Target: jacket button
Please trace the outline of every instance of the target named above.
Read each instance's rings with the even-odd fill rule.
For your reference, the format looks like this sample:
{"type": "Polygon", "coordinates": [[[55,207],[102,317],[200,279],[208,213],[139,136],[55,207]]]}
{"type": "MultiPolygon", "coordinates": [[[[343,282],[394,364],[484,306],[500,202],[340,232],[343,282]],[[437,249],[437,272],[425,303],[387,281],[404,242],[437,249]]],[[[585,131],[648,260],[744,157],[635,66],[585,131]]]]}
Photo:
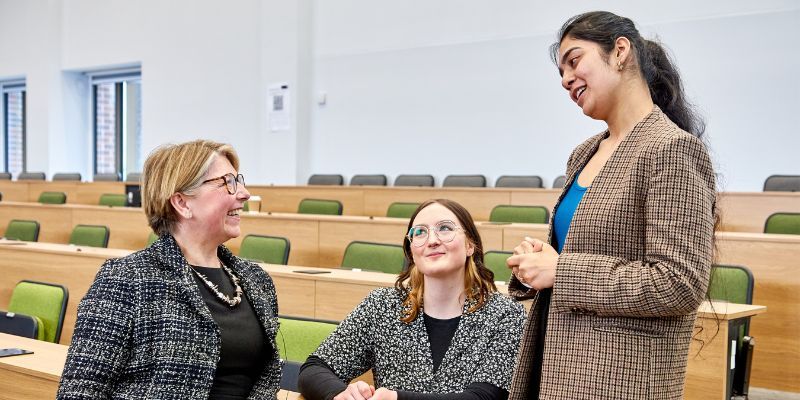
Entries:
{"type": "Polygon", "coordinates": [[[573,307],[569,310],[573,313],[576,314],[580,313],[580,308],[576,307],[573,307]]]}

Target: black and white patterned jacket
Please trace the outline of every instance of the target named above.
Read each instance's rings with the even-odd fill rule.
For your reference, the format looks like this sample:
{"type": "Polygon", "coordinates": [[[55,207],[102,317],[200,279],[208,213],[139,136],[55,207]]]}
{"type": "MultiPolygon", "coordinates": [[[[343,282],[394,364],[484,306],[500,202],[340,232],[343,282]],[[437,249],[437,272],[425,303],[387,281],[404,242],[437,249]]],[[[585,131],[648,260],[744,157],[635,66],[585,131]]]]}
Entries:
{"type": "MultiPolygon", "coordinates": [[[[76,325],[58,392],[57,399],[207,399],[212,384],[221,349],[220,333],[188,269],[187,263],[173,236],[165,234],[149,248],[119,259],[110,259],[102,266],[91,287],[79,305],[76,325]]],[[[249,399],[274,399],[279,386],[281,366],[275,340],[277,328],[277,299],[272,279],[257,265],[234,256],[226,247],[220,246],[218,252],[221,260],[235,272],[261,324],[274,352],[251,391],[249,399]]]]}
{"type": "Polygon", "coordinates": [[[313,354],[323,360],[339,378],[347,382],[372,368],[376,387],[415,392],[438,393],[462,392],[469,384],[477,382],[487,383],[507,390],[510,384],[525,316],[524,307],[505,296],[497,293],[493,293],[485,305],[473,312],[467,312],[472,304],[466,301],[462,316],[451,343],[438,369],[434,372],[430,345],[422,313],[409,324],[400,321],[403,296],[394,288],[380,288],[371,292],[321,345],[313,354]]]}

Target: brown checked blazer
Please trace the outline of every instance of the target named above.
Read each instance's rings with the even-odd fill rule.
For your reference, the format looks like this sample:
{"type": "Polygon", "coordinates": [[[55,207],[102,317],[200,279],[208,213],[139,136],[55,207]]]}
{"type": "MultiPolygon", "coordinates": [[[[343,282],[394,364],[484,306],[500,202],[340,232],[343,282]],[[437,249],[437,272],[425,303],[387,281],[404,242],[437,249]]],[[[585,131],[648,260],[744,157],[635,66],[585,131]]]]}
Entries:
{"type": "MultiPolygon", "coordinates": [[[[529,290],[513,277],[509,291],[518,298],[535,298],[522,339],[509,400],[528,399],[528,386],[535,382],[535,367],[541,362],[540,399],[682,399],[688,351],[698,306],[704,300],[709,278],[713,249],[715,177],[707,151],[700,140],[680,129],[656,107],[623,140],[587,190],[575,213],[559,259],[553,290],[529,290]],[[538,330],[546,313],[547,320],[542,361],[534,357],[538,330]]],[[[568,162],[566,190],[608,134],[604,132],[590,138],[574,150],[568,162]]]]}

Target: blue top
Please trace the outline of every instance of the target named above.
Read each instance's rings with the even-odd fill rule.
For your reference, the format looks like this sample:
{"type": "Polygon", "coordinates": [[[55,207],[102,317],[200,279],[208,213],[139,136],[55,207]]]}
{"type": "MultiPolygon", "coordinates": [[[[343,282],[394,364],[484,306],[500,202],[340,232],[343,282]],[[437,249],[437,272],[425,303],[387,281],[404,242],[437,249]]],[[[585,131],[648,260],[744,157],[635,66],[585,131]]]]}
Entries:
{"type": "Polygon", "coordinates": [[[554,216],[554,231],[558,253],[561,253],[569,228],[575,212],[587,189],[588,188],[579,186],[577,176],[569,187],[566,194],[558,206],[554,216]]]}

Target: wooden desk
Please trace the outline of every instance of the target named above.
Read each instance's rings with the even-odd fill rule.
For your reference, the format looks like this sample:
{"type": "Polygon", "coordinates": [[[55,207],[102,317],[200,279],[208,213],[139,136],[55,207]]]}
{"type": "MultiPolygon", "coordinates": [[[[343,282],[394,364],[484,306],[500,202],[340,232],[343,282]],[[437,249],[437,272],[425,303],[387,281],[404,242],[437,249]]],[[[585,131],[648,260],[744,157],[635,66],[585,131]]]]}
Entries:
{"type": "MultiPolygon", "coordinates": [[[[489,188],[346,186],[277,186],[249,185],[248,189],[251,193],[262,197],[262,211],[289,213],[296,212],[300,201],[305,198],[332,199],[342,201],[344,215],[385,217],[389,205],[394,202],[420,202],[434,198],[447,198],[457,201],[466,207],[477,221],[488,221],[493,206],[502,204],[525,205],[540,205],[552,210],[561,189],[489,188]]],[[[800,193],[780,192],[720,192],[721,229],[726,231],[743,232],[762,232],[767,217],[776,212],[800,212],[800,193]]],[[[0,181],[0,189],[5,201],[36,202],[40,193],[44,191],[64,191],[69,204],[97,205],[102,193],[124,193],[126,182],[0,181]]]]}
{"type": "MultiPolygon", "coordinates": [[[[283,236],[290,240],[291,247],[289,264],[334,267],[340,266],[347,245],[352,241],[356,240],[395,244],[402,244],[408,220],[392,218],[375,218],[360,216],[338,216],[268,213],[243,213],[241,221],[242,236],[225,243],[231,250],[238,253],[242,238],[248,234],[283,236]]],[[[52,205],[22,202],[0,202],[0,232],[4,232],[10,219],[27,219],[40,221],[39,241],[66,244],[74,226],[80,224],[106,225],[110,228],[109,248],[137,250],[144,248],[150,231],[142,210],[138,208],[93,206],[68,204],[64,205],[52,205]]],[[[479,223],[479,228],[486,250],[503,248],[503,230],[508,224],[479,223]]],[[[530,225],[521,224],[516,227],[525,227],[530,225]]]]}
{"type": "MultiPolygon", "coordinates": [[[[338,270],[297,266],[261,265],[270,274],[275,282],[281,314],[304,317],[334,320],[342,320],[373,288],[393,286],[396,276],[377,272],[338,270]],[[299,270],[323,270],[326,274],[306,274],[295,272],[299,270]]],[[[694,342],[690,351],[689,372],[687,379],[687,394],[693,391],[702,394],[692,398],[707,398],[710,389],[716,393],[722,386],[722,371],[726,366],[728,344],[720,340],[708,340],[700,354],[694,342]]],[[[61,342],[68,345],[74,323],[76,305],[92,281],[99,265],[90,265],[73,266],[71,274],[58,273],[50,280],[71,286],[71,299],[67,317],[61,342]]],[[[721,321],[719,338],[727,337],[725,321],[743,317],[742,312],[753,314],[764,312],[764,306],[751,309],[746,306],[725,304],[715,305],[714,309],[721,321]]],[[[10,291],[6,287],[17,280],[14,275],[32,269],[5,265],[6,255],[0,252],[0,268],[7,272],[0,281],[3,287],[1,294],[10,291]]],[[[703,332],[716,332],[716,322],[707,309],[700,309],[698,322],[704,327],[703,332]]],[[[26,246],[6,246],[5,249],[17,249],[21,252],[32,251],[26,246]]],[[[772,338],[758,337],[760,345],[772,338]]],[[[30,255],[30,261],[36,264],[36,255],[30,255]]],[[[505,285],[498,288],[505,293],[505,285]]],[[[58,248],[50,251],[58,254],[58,248]]],[[[0,299],[6,299],[6,295],[0,295],[0,299]]],[[[760,317],[758,323],[751,325],[756,327],[761,321],[760,317]]],[[[88,257],[89,253],[80,252],[88,257]]],[[[0,308],[7,304],[0,303],[0,308]]]]}
{"type": "Polygon", "coordinates": [[[292,213],[297,211],[300,200],[308,198],[339,200],[343,205],[343,214],[348,215],[384,217],[389,206],[392,202],[411,202],[420,203],[426,200],[438,198],[447,198],[458,202],[469,210],[475,220],[488,221],[491,210],[498,204],[532,204],[545,206],[551,210],[561,190],[542,189],[501,188],[411,187],[353,186],[268,186],[249,185],[248,190],[254,195],[258,195],[262,197],[261,211],[292,213]],[[525,203],[514,203],[514,198],[525,203]]]}
{"type": "Polygon", "coordinates": [[[67,346],[56,344],[0,333],[0,348],[21,348],[34,351],[32,354],[0,358],[0,400],[30,400],[55,399],[67,352],[67,346]]]}
{"type": "Polygon", "coordinates": [[[721,192],[719,198],[719,203],[721,214],[721,224],[720,231],[763,233],[767,217],[777,212],[800,212],[800,192],[721,192]]]}
{"type": "MultiPolygon", "coordinates": [[[[686,399],[709,399],[726,400],[731,398],[731,388],[732,384],[731,363],[732,350],[731,341],[735,339],[738,334],[738,325],[751,317],[766,312],[766,307],[755,305],[749,305],[715,302],[704,302],[698,311],[698,317],[695,327],[696,335],[690,343],[689,356],[684,390],[686,399]]],[[[752,326],[760,325],[762,316],[752,326]]],[[[755,355],[759,352],[760,347],[756,346],[755,355]]],[[[754,358],[753,365],[757,364],[754,358]]],[[[759,345],[764,342],[758,341],[759,345]]]]}
{"type": "Polygon", "coordinates": [[[8,223],[11,219],[37,220],[40,224],[39,242],[68,243],[71,232],[75,225],[81,224],[104,225],[110,228],[109,248],[134,249],[140,249],[145,247],[148,235],[150,231],[143,212],[140,208],[93,206],[77,204],[52,205],[27,202],[12,202],[2,201],[0,205],[0,229],[4,233],[8,223]]]}
{"type": "MultiPolygon", "coordinates": [[[[787,363],[788,356],[795,360],[800,359],[800,277],[796,270],[800,246],[800,236],[719,232],[717,236],[717,263],[746,265],[753,272],[756,284],[753,302],[770,307],[770,313],[759,319],[752,332],[759,340],[752,380],[754,386],[786,391],[800,392],[800,363],[787,363]]],[[[401,244],[407,221],[402,219],[375,218],[352,216],[324,216],[289,214],[244,213],[242,217],[242,236],[251,233],[269,234],[288,237],[291,241],[290,264],[299,265],[333,267],[340,265],[346,244],[353,240],[375,241],[401,244]]],[[[9,218],[25,218],[38,219],[42,224],[41,240],[66,243],[72,226],[78,223],[105,223],[111,227],[111,246],[133,250],[143,248],[149,232],[140,209],[135,209],[77,205],[42,205],[26,203],[0,202],[0,230],[4,230],[9,218]]],[[[499,249],[512,250],[526,235],[546,240],[547,224],[500,224],[478,223],[486,250],[499,249]]],[[[226,244],[237,253],[241,239],[237,238],[226,244]]]]}
{"type": "MultiPolygon", "coordinates": [[[[493,206],[502,204],[525,205],[540,205],[552,210],[560,193],[560,189],[494,188],[441,188],[358,186],[264,186],[252,185],[247,187],[252,194],[262,196],[262,211],[285,212],[296,212],[300,201],[305,198],[332,199],[342,201],[344,215],[385,216],[389,205],[394,202],[420,202],[434,198],[447,198],[457,201],[466,207],[477,221],[488,221],[493,206]]],[[[720,192],[721,229],[726,231],[745,232],[762,232],[767,217],[776,212],[800,212],[800,193],[778,192],[720,192]]]]}
{"type": "MultiPolygon", "coordinates": [[[[34,354],[0,358],[0,400],[30,400],[55,399],[61,375],[65,364],[68,347],[64,345],[54,344],[0,333],[0,348],[22,348],[34,351],[34,354]]],[[[299,393],[280,390],[276,399],[283,400],[303,400],[299,393]]]]}
{"type": "Polygon", "coordinates": [[[67,203],[72,204],[98,205],[101,194],[110,193],[125,194],[125,182],[103,182],[105,181],[91,182],[61,181],[0,181],[0,192],[3,192],[3,201],[34,202],[38,201],[38,197],[42,192],[49,191],[64,192],[67,196],[67,203]]]}
{"type": "Polygon", "coordinates": [[[65,345],[70,343],[75,324],[78,303],[86,294],[102,264],[107,258],[122,257],[130,254],[131,250],[105,249],[66,245],[62,244],[34,243],[0,240],[0,309],[7,309],[14,288],[20,280],[32,280],[64,285],[70,292],[60,342],[65,345]]]}
{"type": "MultiPolygon", "coordinates": [[[[729,325],[737,320],[765,312],[765,307],[732,304],[714,303],[713,310],[708,303],[704,303],[698,313],[698,321],[704,328],[699,339],[706,341],[701,351],[699,342],[693,341],[690,349],[685,386],[685,398],[690,399],[725,399],[729,384],[727,378],[730,367],[730,347],[728,339],[729,325]],[[715,316],[721,320],[717,333],[715,316]]],[[[17,400],[51,398],[55,397],[67,354],[67,346],[54,344],[0,333],[0,348],[22,348],[34,351],[34,354],[12,357],[0,358],[0,399],[13,399],[17,400]]],[[[278,398],[299,399],[299,393],[281,391],[278,398]]]]}

